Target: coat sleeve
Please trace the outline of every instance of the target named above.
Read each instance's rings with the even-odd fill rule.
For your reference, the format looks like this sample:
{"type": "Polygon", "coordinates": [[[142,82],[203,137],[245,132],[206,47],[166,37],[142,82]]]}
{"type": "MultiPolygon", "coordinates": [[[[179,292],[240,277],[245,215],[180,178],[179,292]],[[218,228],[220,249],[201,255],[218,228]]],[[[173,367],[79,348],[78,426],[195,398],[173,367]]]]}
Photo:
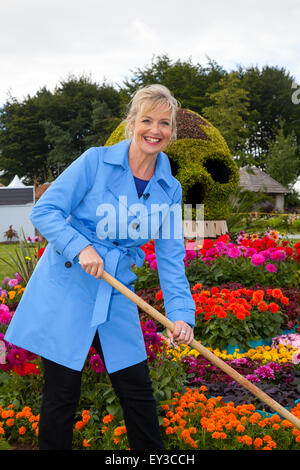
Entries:
{"type": "Polygon", "coordinates": [[[154,240],[157,265],[160,283],[162,290],[167,318],[173,322],[180,320],[184,321],[192,326],[195,326],[195,303],[193,299],[188,281],[185,272],[185,267],[184,262],[185,252],[182,219],[181,200],[182,202],[182,191],[180,183],[178,181],[178,188],[175,194],[173,204],[178,204],[180,216],[176,219],[181,224],[177,236],[174,232],[174,224],[170,223],[169,237],[162,237],[162,226],[159,233],[159,237],[154,240]]]}
{"type": "Polygon", "coordinates": [[[33,207],[30,215],[30,219],[33,224],[49,243],[51,243],[59,254],[61,254],[71,261],[76,257],[83,248],[91,243],[90,241],[76,230],[71,225],[67,220],[68,217],[80,202],[91,187],[96,175],[99,158],[98,152],[96,148],[91,148],[86,151],[66,168],[49,187],[33,207]]]}

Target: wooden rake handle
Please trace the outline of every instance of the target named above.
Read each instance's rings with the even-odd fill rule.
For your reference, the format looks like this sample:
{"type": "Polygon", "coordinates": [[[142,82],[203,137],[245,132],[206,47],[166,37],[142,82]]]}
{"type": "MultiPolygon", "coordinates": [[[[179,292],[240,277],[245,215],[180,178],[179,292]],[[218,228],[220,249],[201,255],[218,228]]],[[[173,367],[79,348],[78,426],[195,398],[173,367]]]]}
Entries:
{"type": "MultiPolygon", "coordinates": [[[[236,371],[222,360],[194,339],[193,339],[189,346],[199,352],[205,358],[218,367],[248,390],[280,415],[292,423],[296,428],[300,429],[300,420],[277,402],[236,371]]],[[[158,311],[142,299],[119,281],[104,270],[102,276],[103,279],[124,295],[131,300],[144,311],[172,332],[174,328],[174,324],[158,311]]]]}

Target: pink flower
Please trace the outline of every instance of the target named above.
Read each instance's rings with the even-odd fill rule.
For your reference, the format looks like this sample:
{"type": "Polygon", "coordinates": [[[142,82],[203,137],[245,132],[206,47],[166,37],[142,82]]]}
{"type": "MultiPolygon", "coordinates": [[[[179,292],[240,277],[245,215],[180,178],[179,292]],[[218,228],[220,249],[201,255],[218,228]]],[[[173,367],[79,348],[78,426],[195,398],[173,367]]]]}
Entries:
{"type": "Polygon", "coordinates": [[[188,242],[185,248],[187,249],[185,250],[199,250],[199,245],[198,245],[194,242],[188,242]]]}
{"type": "Polygon", "coordinates": [[[8,285],[11,287],[12,287],[16,286],[19,282],[18,279],[11,279],[8,281],[8,285]]]}
{"type": "Polygon", "coordinates": [[[284,260],[286,257],[286,252],[282,250],[277,250],[273,252],[270,255],[270,259],[274,261],[275,260],[284,260]]]}
{"type": "Polygon", "coordinates": [[[185,260],[186,259],[188,261],[197,257],[197,256],[194,250],[186,250],[185,260]]]}
{"type": "Polygon", "coordinates": [[[206,256],[211,257],[212,257],[218,253],[217,249],[215,248],[217,247],[211,247],[213,248],[209,248],[206,252],[206,256]]]}
{"type": "Polygon", "coordinates": [[[3,311],[5,312],[0,312],[0,324],[7,325],[10,323],[12,316],[10,312],[8,311],[3,311]]]}
{"type": "Polygon", "coordinates": [[[263,256],[258,253],[256,254],[255,254],[251,257],[251,261],[253,265],[258,266],[262,265],[263,264],[265,260],[264,256],[263,256]]]}
{"type": "Polygon", "coordinates": [[[9,312],[9,308],[8,306],[4,304],[0,304],[0,316],[2,313],[6,313],[9,312]]]}
{"type": "Polygon", "coordinates": [[[295,365],[300,363],[300,351],[296,352],[292,357],[292,363],[295,364],[295,365]]]}
{"type": "Polygon", "coordinates": [[[227,253],[228,257],[233,258],[237,258],[241,256],[241,252],[239,248],[234,246],[230,248],[229,248],[227,253]]]}
{"type": "Polygon", "coordinates": [[[157,270],[157,262],[155,258],[150,264],[150,268],[154,270],[157,270]]]}
{"type": "Polygon", "coordinates": [[[19,366],[23,364],[24,360],[26,359],[25,352],[23,349],[16,347],[14,347],[8,352],[7,357],[7,362],[15,366],[19,366]]]}
{"type": "Polygon", "coordinates": [[[246,257],[251,257],[255,254],[257,253],[256,249],[252,247],[247,247],[245,252],[244,255],[246,257]]]}
{"type": "Polygon", "coordinates": [[[220,241],[215,243],[215,246],[219,252],[226,252],[227,250],[227,246],[224,242],[220,241]]]}
{"type": "Polygon", "coordinates": [[[275,265],[271,264],[267,264],[266,266],[266,270],[270,272],[275,272],[277,271],[277,267],[275,265]]]}
{"type": "Polygon", "coordinates": [[[92,370],[97,373],[102,373],[106,372],[106,370],[102,360],[99,354],[94,354],[90,359],[90,365],[92,370]]]}

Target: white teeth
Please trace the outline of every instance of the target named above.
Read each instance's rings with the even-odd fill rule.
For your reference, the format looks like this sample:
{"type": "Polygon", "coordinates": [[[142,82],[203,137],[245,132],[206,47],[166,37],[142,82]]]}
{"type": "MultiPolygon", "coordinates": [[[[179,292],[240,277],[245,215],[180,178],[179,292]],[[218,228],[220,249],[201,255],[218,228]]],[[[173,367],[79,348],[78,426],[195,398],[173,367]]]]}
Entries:
{"type": "Polygon", "coordinates": [[[157,139],[148,137],[144,137],[146,138],[144,139],[154,143],[154,142],[158,142],[162,139],[157,139]]]}

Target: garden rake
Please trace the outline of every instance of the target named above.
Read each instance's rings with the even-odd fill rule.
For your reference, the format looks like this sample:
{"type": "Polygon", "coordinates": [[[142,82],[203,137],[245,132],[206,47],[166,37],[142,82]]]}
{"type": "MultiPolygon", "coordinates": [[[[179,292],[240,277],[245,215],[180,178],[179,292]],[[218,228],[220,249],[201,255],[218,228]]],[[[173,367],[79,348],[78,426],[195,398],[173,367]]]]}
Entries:
{"type": "MultiPolygon", "coordinates": [[[[209,350],[200,343],[193,339],[189,346],[199,352],[204,357],[222,370],[259,399],[266,404],[280,415],[292,423],[296,428],[300,429],[300,420],[277,402],[244,377],[209,350]]],[[[172,332],[174,328],[174,324],[158,311],[142,299],[119,281],[104,270],[102,276],[102,278],[121,293],[131,300],[144,311],[172,332]]]]}

